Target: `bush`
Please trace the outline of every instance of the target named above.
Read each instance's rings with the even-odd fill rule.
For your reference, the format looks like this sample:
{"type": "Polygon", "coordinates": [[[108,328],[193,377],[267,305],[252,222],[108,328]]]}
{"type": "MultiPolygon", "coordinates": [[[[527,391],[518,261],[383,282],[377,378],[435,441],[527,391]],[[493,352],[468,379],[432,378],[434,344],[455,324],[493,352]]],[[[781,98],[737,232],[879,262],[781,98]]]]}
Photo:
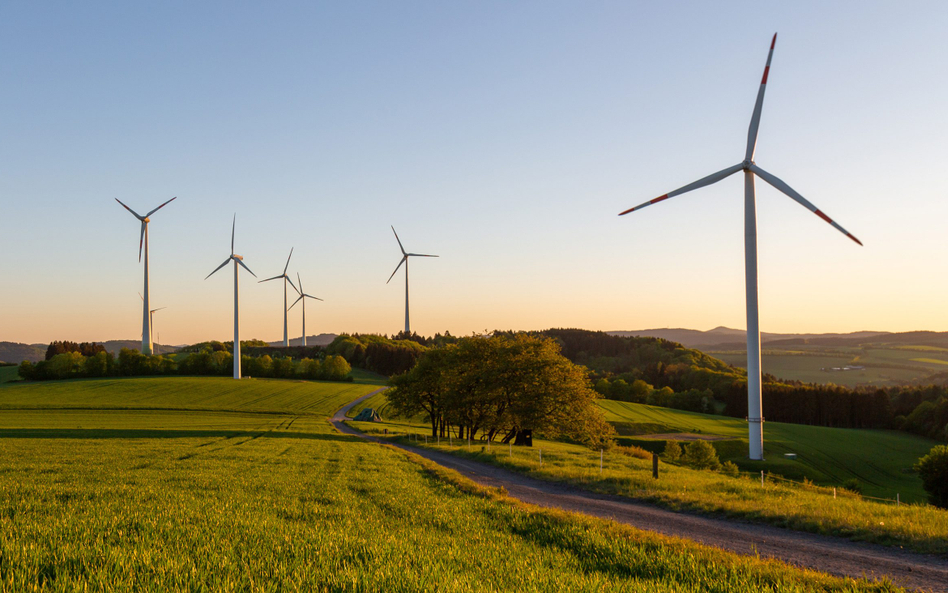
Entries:
{"type": "Polygon", "coordinates": [[[706,469],[717,470],[721,468],[721,464],[716,451],[712,445],[708,442],[703,440],[696,440],[686,444],[684,448],[684,453],[681,459],[683,463],[695,469],[706,469]]]}
{"type": "Polygon", "coordinates": [[[856,494],[862,494],[862,487],[859,481],[855,478],[851,478],[842,483],[842,487],[847,490],[856,494]]]}
{"type": "Polygon", "coordinates": [[[929,496],[929,501],[932,505],[942,508],[948,508],[948,446],[940,445],[935,447],[915,464],[914,468],[922,479],[924,487],[929,496]]]}
{"type": "Polygon", "coordinates": [[[662,456],[668,461],[678,461],[682,456],[683,452],[680,444],[676,441],[667,441],[662,456]]]}
{"type": "Polygon", "coordinates": [[[737,465],[730,461],[725,461],[721,466],[720,471],[726,475],[733,477],[737,477],[739,474],[739,469],[737,465]]]}

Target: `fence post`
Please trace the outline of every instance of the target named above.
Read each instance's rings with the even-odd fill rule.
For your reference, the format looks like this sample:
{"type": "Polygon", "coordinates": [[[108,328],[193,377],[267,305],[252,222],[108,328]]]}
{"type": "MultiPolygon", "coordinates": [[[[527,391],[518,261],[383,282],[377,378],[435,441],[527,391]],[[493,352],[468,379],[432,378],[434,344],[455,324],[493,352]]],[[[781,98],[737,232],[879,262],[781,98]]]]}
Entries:
{"type": "Polygon", "coordinates": [[[652,468],[653,478],[656,479],[658,478],[659,458],[658,454],[654,453],[652,455],[652,468]]]}
{"type": "Polygon", "coordinates": [[[833,493],[834,501],[837,497],[837,488],[835,487],[833,487],[833,493]]]}
{"type": "Polygon", "coordinates": [[[489,435],[488,439],[487,448],[489,454],[491,450],[491,440],[489,435]]]}
{"type": "Polygon", "coordinates": [[[764,470],[761,470],[761,486],[764,487],[764,470]]]}
{"type": "Polygon", "coordinates": [[[542,449],[538,449],[539,455],[539,463],[542,467],[542,449]]]}
{"type": "Polygon", "coordinates": [[[600,452],[600,474],[602,473],[603,469],[603,449],[601,449],[600,452]]]}
{"type": "Polygon", "coordinates": [[[900,495],[901,494],[897,493],[897,507],[900,506],[900,495]]]}

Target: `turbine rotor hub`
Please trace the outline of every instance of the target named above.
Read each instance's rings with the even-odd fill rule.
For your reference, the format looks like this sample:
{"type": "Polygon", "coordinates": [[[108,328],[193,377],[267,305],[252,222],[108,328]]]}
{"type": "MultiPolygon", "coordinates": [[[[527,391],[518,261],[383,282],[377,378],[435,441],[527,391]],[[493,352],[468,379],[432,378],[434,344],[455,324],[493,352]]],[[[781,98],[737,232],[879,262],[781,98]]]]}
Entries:
{"type": "Polygon", "coordinates": [[[747,170],[749,170],[751,166],[755,164],[754,160],[749,159],[742,161],[742,169],[746,171],[747,170]]]}

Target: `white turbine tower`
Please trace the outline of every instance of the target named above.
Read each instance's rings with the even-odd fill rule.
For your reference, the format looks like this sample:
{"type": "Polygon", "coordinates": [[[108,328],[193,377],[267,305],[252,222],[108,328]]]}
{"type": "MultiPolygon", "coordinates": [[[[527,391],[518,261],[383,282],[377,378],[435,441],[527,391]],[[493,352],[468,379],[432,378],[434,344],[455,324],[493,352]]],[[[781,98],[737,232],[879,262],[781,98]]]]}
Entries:
{"type": "Polygon", "coordinates": [[[301,289],[297,289],[287,274],[287,271],[291,256],[292,256],[293,248],[291,248],[283,274],[274,277],[259,281],[258,283],[265,282],[282,278],[284,281],[284,324],[283,347],[289,347],[287,311],[288,313],[287,302],[287,283],[294,288],[297,293],[301,293],[301,289]]]}
{"type": "Polygon", "coordinates": [[[177,198],[174,197],[150,211],[144,216],[140,215],[116,198],[114,199],[133,215],[141,221],[141,227],[139,261],[142,261],[142,251],[144,248],[144,284],[143,307],[142,346],[141,353],[147,355],[151,355],[153,351],[152,341],[150,327],[150,318],[149,301],[150,297],[149,284],[148,225],[150,221],[149,217],[157,211],[177,198]]]}
{"type": "Polygon", "coordinates": [[[302,346],[306,346],[305,312],[305,298],[310,298],[316,300],[323,301],[323,299],[306,294],[303,290],[301,279],[298,273],[299,295],[300,295],[289,308],[292,309],[298,302],[303,301],[302,308],[302,346]]]}
{"type": "Polygon", "coordinates": [[[763,460],[763,451],[761,397],[760,336],[759,326],[758,299],[757,226],[754,176],[759,177],[830,224],[858,244],[862,243],[811,203],[781,180],[757,166],[753,160],[755,151],[763,100],[776,38],[776,33],[773,38],[750,123],[744,160],[738,164],[713,174],[635,207],[620,213],[621,216],[678,195],[712,184],[740,171],[744,172],[745,204],[745,275],[747,328],[749,456],[753,460],[763,460]]]}
{"type": "Polygon", "coordinates": [[[257,276],[243,263],[243,257],[234,253],[235,215],[232,227],[231,255],[219,266],[206,277],[205,280],[228,264],[231,260],[234,264],[234,332],[233,355],[233,369],[234,379],[240,379],[241,375],[240,345],[239,334],[239,266],[244,268],[255,277],[257,276]]]}
{"type": "Polygon", "coordinates": [[[404,262],[406,270],[405,277],[405,333],[410,335],[409,310],[409,289],[408,266],[408,261],[409,257],[440,257],[436,255],[431,255],[411,253],[406,253],[397,234],[392,225],[392,229],[401,250],[403,257],[386,283],[389,283],[404,262]]]}

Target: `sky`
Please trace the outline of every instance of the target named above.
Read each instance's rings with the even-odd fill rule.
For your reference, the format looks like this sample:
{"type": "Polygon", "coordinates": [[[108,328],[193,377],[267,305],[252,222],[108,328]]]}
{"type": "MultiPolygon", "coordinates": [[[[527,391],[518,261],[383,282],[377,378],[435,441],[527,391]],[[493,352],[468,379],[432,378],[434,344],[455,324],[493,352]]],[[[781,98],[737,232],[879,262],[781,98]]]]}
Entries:
{"type": "MultiPolygon", "coordinates": [[[[557,327],[616,330],[668,327],[745,327],[742,175],[620,218],[617,213],[742,160],[750,118],[771,37],[779,32],[764,104],[755,162],[800,192],[866,244],[861,248],[790,199],[758,180],[760,328],[767,332],[946,331],[948,163],[947,4],[780,2],[167,2],[0,3],[0,307],[0,340],[32,343],[139,338],[141,325],[142,268],[138,261],[139,224],[114,198],[141,212],[178,196],[150,222],[151,301],[161,343],[180,344],[232,337],[233,279],[230,269],[203,279],[228,256],[232,218],[236,215],[236,250],[260,279],[280,274],[292,247],[289,273],[323,301],[307,303],[307,333],[398,332],[404,325],[404,274],[385,282],[402,257],[390,227],[394,225],[407,250],[441,256],[411,261],[411,328],[424,335],[557,327]]],[[[282,287],[243,274],[240,280],[241,338],[282,339],[282,287]]],[[[290,312],[290,336],[300,335],[299,305],[290,312]]]]}

